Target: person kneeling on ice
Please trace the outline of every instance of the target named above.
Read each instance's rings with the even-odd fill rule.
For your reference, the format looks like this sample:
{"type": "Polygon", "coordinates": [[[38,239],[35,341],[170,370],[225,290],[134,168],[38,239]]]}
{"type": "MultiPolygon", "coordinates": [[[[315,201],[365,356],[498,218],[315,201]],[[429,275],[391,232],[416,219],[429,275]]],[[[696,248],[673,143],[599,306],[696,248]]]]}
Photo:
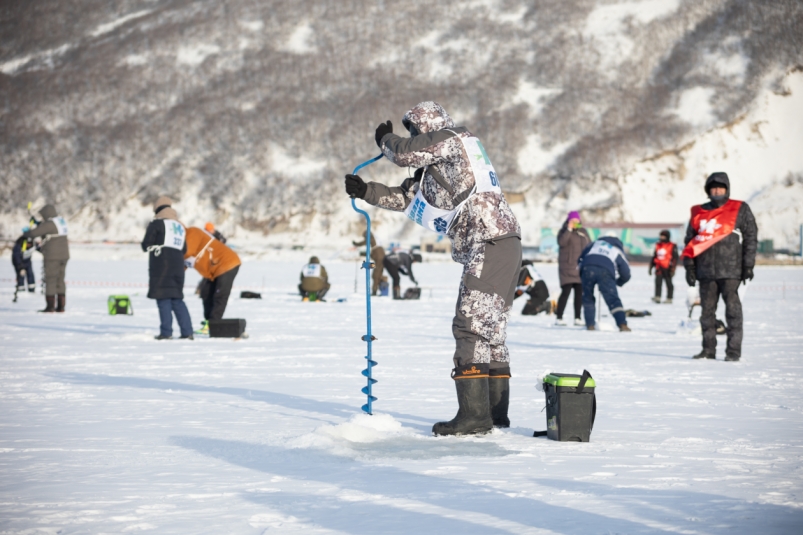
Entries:
{"type": "Polygon", "coordinates": [[[324,301],[324,297],[331,286],[328,281],[328,275],[324,266],[320,265],[320,259],[316,256],[312,256],[309,261],[302,269],[300,277],[301,281],[298,287],[300,293],[304,301],[324,301]]]}
{"type": "Polygon", "coordinates": [[[542,312],[548,314],[552,314],[552,304],[549,300],[549,291],[545,283],[540,275],[534,267],[532,261],[528,260],[522,260],[522,266],[519,275],[518,283],[515,294],[515,299],[526,293],[530,297],[522,310],[522,315],[536,315],[542,312]]]}
{"type": "MultiPolygon", "coordinates": [[[[28,292],[35,292],[35,278],[31,259],[35,248],[33,239],[22,236],[16,240],[12,250],[12,263],[14,267],[16,275],[17,291],[25,291],[25,282],[27,277],[27,288],[28,292]]],[[[25,227],[22,232],[27,232],[29,228],[25,227]]]]}
{"type": "Polygon", "coordinates": [[[196,227],[189,227],[187,231],[187,247],[184,257],[184,263],[186,267],[194,267],[202,277],[209,280],[208,290],[203,298],[204,318],[199,334],[208,334],[208,320],[222,320],[231,291],[241,263],[239,257],[232,249],[225,245],[212,234],[203,229],[196,227]]]}
{"type": "Polygon", "coordinates": [[[393,299],[401,299],[400,286],[400,274],[407,275],[417,287],[418,283],[414,276],[412,269],[412,264],[416,262],[421,262],[421,255],[417,254],[412,254],[402,251],[395,251],[385,256],[383,260],[383,265],[392,279],[393,299]]]}
{"type": "Polygon", "coordinates": [[[391,121],[378,125],[374,139],[386,157],[397,166],[418,168],[413,175],[396,188],[373,182],[365,183],[358,175],[345,175],[346,192],[353,198],[360,198],[372,205],[395,211],[403,211],[416,223],[451,240],[453,259],[464,266],[452,329],[456,344],[452,377],[455,381],[459,408],[454,420],[434,424],[433,433],[437,435],[473,434],[489,432],[493,426],[508,427],[510,360],[505,342],[507,326],[521,263],[520,227],[502,193],[498,177],[480,140],[464,127],[457,127],[443,108],[435,102],[422,102],[405,114],[402,122],[411,137],[404,138],[394,134],[391,121]]]}
{"type": "Polygon", "coordinates": [[[686,246],[682,254],[686,271],[686,282],[692,287],[699,280],[700,300],[702,310],[700,322],[703,336],[701,352],[692,358],[697,359],[716,359],[717,327],[716,310],[720,294],[726,304],[727,338],[726,361],[740,361],[743,330],[742,306],[738,292],[739,284],[752,279],[757,247],[757,225],[749,205],[745,202],[729,199],[730,187],[728,175],[723,172],[715,172],[707,178],[705,186],[710,202],[692,207],[685,240],[686,246]]]}
{"type": "Polygon", "coordinates": [[[587,330],[596,330],[596,311],[594,293],[595,286],[599,286],[600,292],[616,322],[621,332],[628,332],[632,329],[627,326],[625,310],[618,295],[617,286],[623,286],[631,277],[630,268],[625,256],[622,243],[618,238],[607,236],[598,239],[587,246],[583,251],[578,261],[578,266],[581,275],[583,294],[582,301],[587,330]]]}
{"type": "Polygon", "coordinates": [[[69,257],[69,249],[67,224],[64,218],[58,215],[55,205],[47,204],[39,211],[43,221],[37,227],[23,233],[22,238],[44,237],[39,249],[42,253],[44,258],[46,308],[40,312],[64,312],[66,301],[66,287],[65,283],[66,267],[69,257]]]}
{"type": "Polygon", "coordinates": [[[184,225],[180,222],[169,198],[161,195],[154,203],[154,218],[149,224],[141,244],[142,250],[149,252],[149,291],[147,297],[156,300],[160,318],[160,334],[154,338],[160,340],[168,340],[172,338],[173,313],[179,326],[182,339],[193,339],[192,324],[189,312],[183,300],[183,290],[185,278],[184,255],[186,248],[186,231],[184,225]]]}
{"type": "Polygon", "coordinates": [[[669,230],[662,230],[660,233],[660,240],[656,243],[654,254],[652,258],[648,272],[651,276],[654,267],[655,271],[655,293],[652,301],[659,304],[661,300],[662,283],[665,282],[667,287],[667,297],[664,303],[671,304],[673,299],[673,291],[674,289],[672,279],[674,276],[678,260],[678,254],[677,247],[674,243],[670,241],[670,234],[669,230]]]}

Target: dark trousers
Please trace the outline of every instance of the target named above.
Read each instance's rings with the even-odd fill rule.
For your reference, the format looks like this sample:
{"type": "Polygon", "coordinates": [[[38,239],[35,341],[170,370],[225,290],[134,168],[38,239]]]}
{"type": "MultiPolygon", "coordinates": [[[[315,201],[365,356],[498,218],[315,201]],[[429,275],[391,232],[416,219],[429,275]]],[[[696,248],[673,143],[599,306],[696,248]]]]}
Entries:
{"type": "Polygon", "coordinates": [[[488,241],[472,251],[473,257],[465,264],[452,329],[456,344],[454,359],[455,368],[473,364],[487,364],[493,369],[509,367],[510,357],[506,343],[506,329],[521,267],[521,240],[517,237],[509,237],[494,241],[488,241]]]}
{"type": "Polygon", "coordinates": [[[238,272],[240,265],[222,274],[209,283],[208,292],[203,299],[204,311],[204,316],[206,320],[213,320],[222,319],[232,288],[234,280],[238,272]]]}
{"type": "Polygon", "coordinates": [[[718,301],[721,294],[726,306],[727,338],[726,356],[740,357],[743,334],[743,319],[741,302],[738,293],[738,288],[741,281],[736,279],[699,280],[700,295],[702,314],[700,319],[703,335],[702,347],[704,351],[713,355],[716,351],[717,342],[716,335],[716,313],[718,301]]]}
{"type": "Polygon", "coordinates": [[[574,290],[574,316],[577,320],[581,318],[582,296],[582,285],[579,283],[574,283],[572,284],[568,284],[561,286],[561,293],[558,300],[558,305],[556,315],[558,319],[562,319],[571,291],[574,290]]]}
{"type": "Polygon", "coordinates": [[[67,260],[49,260],[45,259],[44,263],[45,275],[45,290],[46,296],[65,295],[66,293],[65,277],[67,260]]]}
{"type": "Polygon", "coordinates": [[[674,288],[671,273],[668,271],[656,270],[655,277],[655,297],[660,298],[662,291],[662,283],[665,282],[667,289],[667,299],[673,299],[673,292],[674,288]]]}
{"type": "Polygon", "coordinates": [[[599,286],[600,292],[615,320],[618,325],[626,324],[626,315],[621,301],[618,295],[618,291],[614,277],[607,269],[594,266],[583,267],[581,273],[582,285],[583,289],[582,300],[586,325],[589,326],[595,326],[595,319],[596,311],[594,293],[595,286],[599,286]]]}
{"type": "Polygon", "coordinates": [[[400,275],[399,266],[394,263],[387,258],[386,256],[383,260],[383,265],[386,270],[391,277],[393,287],[400,287],[400,275]]]}
{"type": "Polygon", "coordinates": [[[174,313],[180,329],[181,336],[186,337],[192,335],[192,325],[190,316],[186,305],[182,299],[156,299],[160,317],[160,332],[161,336],[168,337],[172,336],[172,314],[174,313]]]}
{"type": "Polygon", "coordinates": [[[17,286],[24,289],[26,276],[30,291],[35,290],[35,278],[32,263],[30,259],[28,259],[19,264],[14,265],[17,275],[17,286]],[[25,275],[20,274],[23,269],[26,271],[25,275]]]}

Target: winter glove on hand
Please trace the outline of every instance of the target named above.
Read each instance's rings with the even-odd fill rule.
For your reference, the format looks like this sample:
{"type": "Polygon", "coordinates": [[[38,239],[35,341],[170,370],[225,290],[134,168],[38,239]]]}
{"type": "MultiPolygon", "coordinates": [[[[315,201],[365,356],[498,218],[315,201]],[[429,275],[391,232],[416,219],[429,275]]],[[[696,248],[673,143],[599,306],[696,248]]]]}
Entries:
{"type": "Polygon", "coordinates": [[[653,267],[655,266],[651,265],[650,265],[648,270],[648,274],[651,275],[652,275],[653,267]]]}
{"type": "Polygon", "coordinates": [[[742,271],[742,274],[741,278],[742,280],[745,285],[747,280],[752,280],[754,276],[753,272],[753,268],[748,268],[744,267],[742,271]]]}
{"type": "Polygon", "coordinates": [[[345,188],[348,195],[352,198],[359,198],[363,199],[367,191],[367,184],[358,176],[349,174],[345,176],[345,188]]]}
{"type": "Polygon", "coordinates": [[[686,270],[686,280],[687,284],[691,287],[695,286],[696,282],[696,274],[694,268],[691,268],[686,270]]]}
{"type": "Polygon", "coordinates": [[[380,123],[376,129],[375,134],[375,139],[377,146],[381,148],[381,141],[384,136],[389,133],[393,132],[392,122],[389,120],[385,123],[380,123]]]}

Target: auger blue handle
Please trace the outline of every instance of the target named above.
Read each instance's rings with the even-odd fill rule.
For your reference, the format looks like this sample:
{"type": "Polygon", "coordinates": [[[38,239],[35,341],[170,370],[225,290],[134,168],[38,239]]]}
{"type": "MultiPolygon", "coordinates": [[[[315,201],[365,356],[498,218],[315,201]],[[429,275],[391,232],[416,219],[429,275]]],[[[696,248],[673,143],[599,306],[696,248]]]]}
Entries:
{"type": "MultiPolygon", "coordinates": [[[[372,416],[372,402],[378,399],[372,395],[372,385],[377,382],[372,376],[372,368],[378,364],[372,358],[372,342],[373,340],[371,324],[371,284],[370,267],[371,263],[370,256],[371,247],[370,243],[371,235],[371,223],[370,218],[367,212],[358,208],[353,197],[351,201],[354,210],[364,216],[366,220],[367,228],[365,238],[366,251],[363,266],[365,270],[366,302],[366,315],[367,333],[362,339],[367,342],[367,367],[362,373],[367,379],[367,386],[361,390],[367,397],[367,403],[362,406],[362,410],[372,416]]],[[[363,168],[381,159],[384,155],[379,153],[379,155],[360,164],[353,170],[352,174],[356,174],[363,168]]],[[[382,266],[376,266],[375,269],[382,269],[382,266]]]]}

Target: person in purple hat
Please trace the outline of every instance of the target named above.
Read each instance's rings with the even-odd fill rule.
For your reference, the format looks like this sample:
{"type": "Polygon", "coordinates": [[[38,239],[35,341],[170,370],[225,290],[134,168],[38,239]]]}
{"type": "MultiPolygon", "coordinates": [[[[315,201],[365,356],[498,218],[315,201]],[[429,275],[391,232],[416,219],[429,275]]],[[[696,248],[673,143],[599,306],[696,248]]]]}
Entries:
{"type": "Polygon", "coordinates": [[[582,282],[577,265],[579,257],[584,249],[591,241],[589,234],[582,226],[580,215],[577,211],[571,211],[559,232],[557,239],[559,247],[559,277],[561,290],[556,313],[556,325],[566,326],[567,322],[562,317],[567,304],[571,291],[574,290],[574,325],[586,325],[581,318],[582,302],[582,282]]]}

